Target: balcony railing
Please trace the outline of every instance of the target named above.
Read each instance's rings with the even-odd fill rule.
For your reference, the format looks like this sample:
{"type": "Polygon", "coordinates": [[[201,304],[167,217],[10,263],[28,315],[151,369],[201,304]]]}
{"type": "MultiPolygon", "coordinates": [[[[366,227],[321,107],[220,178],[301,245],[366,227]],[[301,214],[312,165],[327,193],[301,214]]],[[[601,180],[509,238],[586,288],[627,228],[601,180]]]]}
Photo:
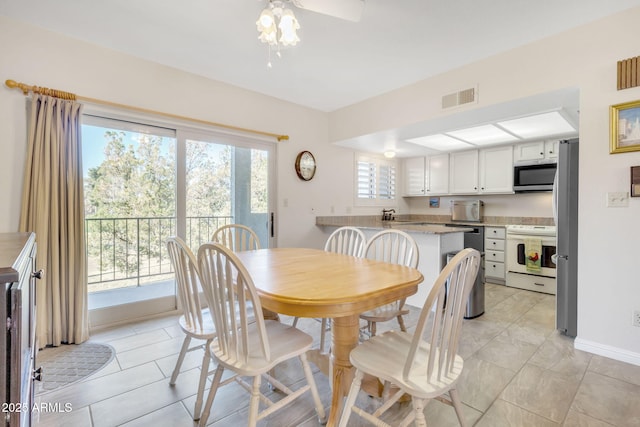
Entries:
{"type": "MultiPolygon", "coordinates": [[[[138,286],[167,278],[174,274],[166,248],[166,238],[176,234],[176,217],[135,217],[133,218],[95,218],[85,219],[85,234],[87,251],[89,292],[129,286],[138,286]]],[[[193,250],[210,239],[214,231],[219,227],[233,222],[233,216],[214,216],[210,217],[187,217],[186,226],[186,242],[193,250]]]]}

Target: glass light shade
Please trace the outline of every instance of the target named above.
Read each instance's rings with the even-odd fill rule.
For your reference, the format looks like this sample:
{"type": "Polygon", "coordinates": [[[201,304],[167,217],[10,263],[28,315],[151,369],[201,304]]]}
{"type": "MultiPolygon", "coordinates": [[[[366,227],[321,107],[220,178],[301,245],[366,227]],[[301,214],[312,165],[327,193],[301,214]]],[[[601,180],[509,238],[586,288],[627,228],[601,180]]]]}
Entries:
{"type": "Polygon", "coordinates": [[[272,26],[272,28],[267,29],[264,31],[258,36],[259,40],[270,45],[274,45],[277,44],[277,34],[275,30],[275,26],[272,26]]]}
{"type": "Polygon", "coordinates": [[[300,28],[300,26],[296,18],[291,9],[285,9],[282,13],[279,21],[278,28],[280,29],[281,35],[279,41],[285,46],[292,45],[290,46],[295,46],[300,40],[297,34],[296,30],[300,28]]]}
{"type": "Polygon", "coordinates": [[[269,9],[264,9],[261,13],[260,17],[256,23],[258,31],[262,32],[266,28],[273,26],[275,21],[274,16],[271,10],[269,9]]]}

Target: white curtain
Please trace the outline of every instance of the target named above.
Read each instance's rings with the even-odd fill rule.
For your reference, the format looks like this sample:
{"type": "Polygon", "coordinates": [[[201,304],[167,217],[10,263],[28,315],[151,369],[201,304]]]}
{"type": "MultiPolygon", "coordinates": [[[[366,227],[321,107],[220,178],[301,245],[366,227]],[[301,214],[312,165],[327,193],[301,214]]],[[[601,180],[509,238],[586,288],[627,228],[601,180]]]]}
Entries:
{"type": "Polygon", "coordinates": [[[37,283],[36,337],[41,348],[47,345],[58,346],[62,343],[81,343],[89,338],[88,318],[86,260],[84,234],[84,203],[82,177],[81,134],[81,103],[38,94],[33,94],[28,111],[28,143],[20,223],[20,231],[32,231],[36,233],[37,255],[37,267],[44,269],[44,278],[37,283]]]}

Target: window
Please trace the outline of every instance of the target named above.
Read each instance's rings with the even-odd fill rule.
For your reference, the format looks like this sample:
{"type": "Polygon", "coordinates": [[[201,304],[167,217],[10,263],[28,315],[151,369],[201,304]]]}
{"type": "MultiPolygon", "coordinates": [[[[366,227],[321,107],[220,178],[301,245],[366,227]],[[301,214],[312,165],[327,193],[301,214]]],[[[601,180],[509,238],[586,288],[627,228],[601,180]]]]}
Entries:
{"type": "Polygon", "coordinates": [[[360,155],[356,155],[356,162],[355,166],[356,174],[356,196],[355,205],[385,205],[395,201],[396,197],[396,163],[389,160],[370,156],[360,155]]]}

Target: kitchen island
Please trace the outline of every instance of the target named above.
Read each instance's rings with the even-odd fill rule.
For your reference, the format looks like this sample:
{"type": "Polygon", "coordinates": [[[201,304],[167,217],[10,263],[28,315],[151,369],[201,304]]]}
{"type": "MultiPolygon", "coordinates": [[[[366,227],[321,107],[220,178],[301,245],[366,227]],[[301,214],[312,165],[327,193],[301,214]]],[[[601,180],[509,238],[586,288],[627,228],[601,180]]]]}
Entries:
{"type": "Polygon", "coordinates": [[[407,298],[406,303],[419,309],[423,306],[435,280],[446,263],[446,255],[450,252],[456,252],[464,248],[464,233],[474,229],[470,227],[460,226],[447,226],[443,224],[435,224],[418,221],[399,220],[383,221],[379,219],[358,217],[318,217],[315,224],[326,230],[327,236],[338,227],[345,226],[352,226],[361,229],[368,239],[381,230],[392,228],[409,233],[415,240],[419,249],[419,261],[418,268],[424,277],[424,281],[419,285],[417,293],[407,298]]]}

